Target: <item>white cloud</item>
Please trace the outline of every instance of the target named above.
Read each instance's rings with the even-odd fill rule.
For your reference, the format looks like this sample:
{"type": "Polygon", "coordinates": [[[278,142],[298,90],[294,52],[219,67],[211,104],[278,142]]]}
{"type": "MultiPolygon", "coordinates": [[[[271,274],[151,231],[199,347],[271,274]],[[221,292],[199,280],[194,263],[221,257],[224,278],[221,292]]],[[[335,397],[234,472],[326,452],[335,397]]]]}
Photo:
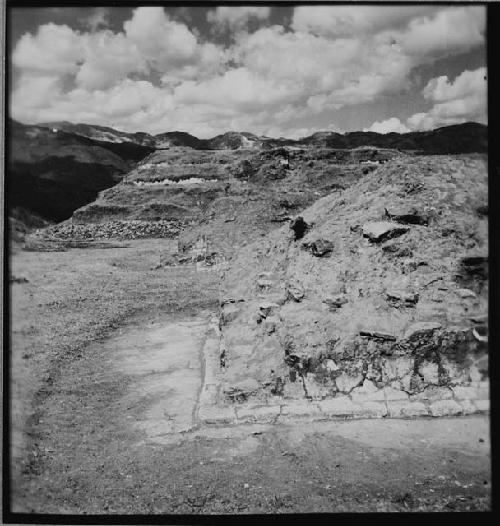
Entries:
{"type": "MultiPolygon", "coordinates": [[[[233,36],[226,46],[202,40],[195,30],[172,18],[160,7],[136,8],[120,33],[102,27],[107,14],[94,12],[92,31],[76,31],[65,25],[47,24],[40,26],[35,34],[25,34],[16,44],[13,57],[17,80],[12,97],[12,116],[26,122],[68,120],[115,126],[132,131],[143,130],[155,133],[176,129],[188,131],[202,137],[232,129],[293,136],[314,131],[310,124],[319,115],[329,110],[375,101],[380,97],[410,89],[409,75],[414,67],[445,54],[460,53],[484,41],[484,7],[374,6],[311,6],[295,8],[291,32],[278,25],[267,27],[271,8],[264,6],[232,7],[222,6],[209,12],[207,17],[214,25],[227,28],[233,36]]],[[[465,72],[452,82],[446,77],[433,78],[424,90],[424,98],[433,105],[429,111],[414,115],[404,124],[395,118],[375,122],[371,127],[384,130],[426,127],[438,123],[481,116],[485,105],[484,89],[476,72],[465,72]]]]}
{"type": "Polygon", "coordinates": [[[264,6],[219,6],[214,10],[207,12],[207,21],[214,24],[220,28],[228,28],[234,30],[239,30],[244,28],[250,20],[264,20],[269,18],[270,12],[270,7],[264,6]]]}
{"type": "Polygon", "coordinates": [[[454,81],[450,82],[447,76],[441,76],[430,80],[422,91],[425,98],[434,102],[444,102],[460,98],[471,97],[485,96],[486,88],[486,68],[482,67],[472,71],[466,70],[456,77],[454,81]]]}
{"type": "Polygon", "coordinates": [[[132,19],[124,23],[124,31],[128,39],[136,45],[143,56],[158,69],[163,69],[174,64],[182,63],[190,59],[196,53],[197,41],[193,33],[183,24],[170,20],[162,7],[142,7],[134,10],[132,19]]]}
{"type": "Polygon", "coordinates": [[[84,40],[85,56],[75,77],[75,81],[78,86],[90,90],[111,88],[118,82],[124,79],[131,73],[141,73],[145,74],[150,70],[146,60],[137,47],[127,39],[123,33],[114,34],[110,31],[103,31],[80,38],[84,40]]]}
{"type": "Polygon", "coordinates": [[[406,133],[410,131],[398,118],[393,117],[386,120],[379,122],[374,122],[369,128],[365,128],[364,131],[370,131],[382,134],[385,134],[393,132],[400,133],[406,133]]]}
{"type": "Polygon", "coordinates": [[[75,32],[68,26],[49,23],[39,27],[37,34],[34,36],[28,33],[24,34],[18,42],[13,52],[12,61],[14,65],[22,70],[58,73],[76,73],[78,69],[78,62],[84,59],[84,43],[79,34],[75,32]]]}
{"type": "Polygon", "coordinates": [[[424,57],[435,58],[454,53],[464,52],[483,42],[486,27],[485,20],[485,6],[470,6],[464,7],[444,8],[436,13],[433,17],[425,16],[414,19],[409,23],[408,30],[394,35],[395,40],[410,54],[424,57]]]}
{"type": "Polygon", "coordinates": [[[451,83],[447,76],[443,76],[431,79],[423,89],[424,98],[434,103],[431,109],[427,112],[422,112],[412,115],[407,121],[410,128],[424,130],[446,125],[462,123],[468,121],[473,121],[485,123],[487,119],[487,93],[486,68],[483,67],[473,71],[464,71],[451,83]]]}
{"type": "Polygon", "coordinates": [[[375,6],[371,5],[349,6],[337,5],[333,6],[300,6],[295,8],[292,21],[292,26],[296,31],[309,32],[319,35],[337,37],[348,36],[371,33],[375,33],[388,28],[396,28],[407,25],[416,16],[432,13],[435,9],[431,6],[375,6]]]}

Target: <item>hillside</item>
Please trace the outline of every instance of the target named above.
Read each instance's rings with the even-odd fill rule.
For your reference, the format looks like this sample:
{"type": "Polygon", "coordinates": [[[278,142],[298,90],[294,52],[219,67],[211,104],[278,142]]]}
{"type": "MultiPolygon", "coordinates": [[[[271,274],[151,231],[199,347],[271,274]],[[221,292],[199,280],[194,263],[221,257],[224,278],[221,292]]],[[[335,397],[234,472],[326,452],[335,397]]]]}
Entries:
{"type": "Polygon", "coordinates": [[[70,217],[74,210],[95,199],[99,191],[114,185],[135,165],[137,161],[153,150],[133,143],[123,143],[96,141],[76,134],[53,130],[45,127],[24,125],[10,120],[8,127],[9,136],[6,178],[8,189],[8,206],[12,208],[17,206],[39,215],[48,220],[60,221],[70,217]]]}
{"type": "Polygon", "coordinates": [[[119,185],[102,192],[95,201],[77,210],[70,220],[47,230],[45,234],[57,237],[79,236],[85,239],[115,235],[163,237],[179,236],[180,246],[187,251],[194,246],[201,235],[209,236],[212,250],[228,258],[241,246],[267,233],[322,196],[346,188],[365,173],[374,169],[376,165],[366,165],[359,161],[376,158],[387,159],[403,157],[399,152],[368,149],[350,152],[345,150],[292,150],[278,149],[262,151],[250,150],[232,150],[198,151],[186,148],[173,148],[154,152],[138,164],[119,185]]]}
{"type": "Polygon", "coordinates": [[[487,335],[487,166],[484,158],[476,156],[446,157],[419,157],[392,161],[365,175],[342,193],[325,196],[281,228],[242,249],[229,266],[222,283],[221,316],[225,395],[233,400],[253,398],[263,401],[274,397],[320,399],[350,394],[352,400],[378,400],[377,396],[392,396],[421,402],[433,397],[451,398],[450,386],[472,386],[487,377],[488,362],[486,344],[482,342],[487,335]]]}
{"type": "Polygon", "coordinates": [[[52,130],[62,131],[89,138],[97,141],[101,141],[119,144],[122,143],[133,143],[149,147],[155,147],[155,142],[154,137],[144,132],[130,133],[119,131],[109,127],[79,123],[73,123],[66,121],[56,121],[54,122],[39,123],[38,126],[49,128],[52,130]]]}

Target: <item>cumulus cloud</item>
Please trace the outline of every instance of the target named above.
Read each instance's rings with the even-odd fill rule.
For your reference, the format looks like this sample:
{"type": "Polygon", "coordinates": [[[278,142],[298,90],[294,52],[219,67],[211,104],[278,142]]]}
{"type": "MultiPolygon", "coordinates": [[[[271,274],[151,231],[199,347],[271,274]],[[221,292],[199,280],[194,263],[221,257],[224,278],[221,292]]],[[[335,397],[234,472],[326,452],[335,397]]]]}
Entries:
{"type": "MultiPolygon", "coordinates": [[[[77,31],[65,25],[47,24],[40,26],[35,34],[24,34],[15,45],[12,61],[17,73],[11,104],[13,117],[26,122],[65,120],[109,125],[132,131],[142,130],[157,133],[168,130],[181,129],[204,137],[232,129],[293,136],[315,130],[308,125],[324,112],[375,101],[379,98],[410,89],[410,73],[416,66],[448,54],[460,53],[484,42],[484,7],[374,6],[299,6],[294,9],[291,31],[280,25],[269,26],[270,8],[263,6],[221,6],[208,12],[207,19],[216,27],[224,27],[231,35],[225,45],[201,39],[197,31],[178,18],[174,19],[160,7],[136,8],[119,33],[106,28],[106,11],[93,11],[94,18],[88,22],[89,31],[77,31]]],[[[424,87],[423,96],[432,109],[414,115],[404,124],[394,117],[374,123],[370,128],[382,132],[421,128],[472,117],[483,118],[485,102],[485,84],[480,78],[484,72],[465,72],[452,81],[446,77],[435,77],[424,87]]]]}
{"type": "Polygon", "coordinates": [[[334,6],[300,6],[295,8],[292,21],[292,26],[296,31],[309,32],[319,35],[338,37],[380,32],[385,29],[396,28],[407,25],[415,17],[433,12],[434,8],[427,6],[381,6],[365,5],[353,7],[349,6],[336,5],[334,6]]]}
{"type": "Polygon", "coordinates": [[[386,120],[379,122],[374,122],[369,128],[365,128],[364,131],[370,131],[382,134],[393,133],[391,132],[402,133],[406,133],[410,131],[398,118],[393,117],[386,120]]]}
{"type": "Polygon", "coordinates": [[[409,54],[433,59],[454,53],[466,52],[475,46],[483,42],[486,27],[485,16],[485,8],[476,6],[464,7],[446,8],[439,11],[432,17],[426,16],[418,17],[410,22],[406,32],[395,33],[394,37],[409,54]]]}
{"type": "Polygon", "coordinates": [[[380,133],[418,131],[430,130],[438,127],[471,121],[487,123],[487,95],[486,68],[482,67],[473,71],[465,70],[452,81],[446,76],[442,76],[430,79],[422,91],[423,97],[434,105],[427,111],[415,113],[406,120],[406,125],[395,117],[379,122],[374,122],[370,128],[366,128],[365,131],[374,131],[380,133]]]}
{"type": "Polygon", "coordinates": [[[446,125],[462,123],[468,121],[473,121],[485,123],[487,119],[487,93],[486,68],[482,67],[472,71],[465,70],[451,82],[446,75],[431,79],[423,89],[424,98],[434,103],[431,109],[427,112],[423,112],[412,115],[408,120],[408,124],[411,128],[424,130],[446,125]]]}
{"type": "Polygon", "coordinates": [[[229,28],[234,30],[238,30],[244,28],[250,20],[264,20],[269,18],[271,8],[266,6],[219,6],[214,10],[207,12],[207,21],[214,24],[217,27],[221,29],[229,28]]]}
{"type": "Polygon", "coordinates": [[[83,60],[85,52],[84,44],[79,34],[75,32],[68,26],[50,23],[40,26],[36,35],[27,33],[22,36],[15,47],[12,58],[13,65],[25,71],[38,71],[42,73],[76,73],[78,69],[78,63],[83,60]]]}

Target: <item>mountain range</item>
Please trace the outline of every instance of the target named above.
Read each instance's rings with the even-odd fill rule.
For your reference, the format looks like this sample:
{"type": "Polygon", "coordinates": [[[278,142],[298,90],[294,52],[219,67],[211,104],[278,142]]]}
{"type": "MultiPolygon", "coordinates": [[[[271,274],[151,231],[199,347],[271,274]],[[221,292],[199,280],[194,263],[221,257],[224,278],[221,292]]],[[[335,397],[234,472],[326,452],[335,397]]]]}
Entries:
{"type": "Polygon", "coordinates": [[[182,155],[182,151],[248,150],[257,154],[285,147],[309,151],[323,149],[349,150],[366,147],[398,150],[413,154],[442,154],[483,153],[487,151],[487,126],[476,123],[466,123],[423,132],[378,134],[373,132],[352,132],[344,134],[328,131],[318,132],[300,139],[272,138],[247,132],[228,132],[209,139],[200,139],[188,133],[175,131],[152,135],[143,132],[129,133],[102,126],[65,122],[52,122],[29,125],[9,120],[7,128],[8,132],[6,178],[7,209],[16,210],[20,217],[26,217],[26,213],[32,213],[46,220],[58,222],[70,217],[75,210],[95,200],[99,192],[120,182],[137,164],[156,151],[175,149],[182,155]]]}
{"type": "Polygon", "coordinates": [[[487,152],[487,126],[473,122],[443,127],[424,132],[392,133],[385,134],[357,131],[343,134],[331,131],[320,131],[300,139],[272,138],[251,133],[231,131],[208,139],[200,139],[188,133],[176,131],[152,135],[143,132],[129,133],[102,126],[83,124],[75,124],[64,121],[61,122],[44,123],[37,125],[55,130],[82,136],[97,141],[118,144],[135,144],[156,149],[176,147],[186,147],[202,150],[235,149],[267,149],[283,146],[308,147],[321,147],[345,149],[367,146],[413,151],[417,153],[436,154],[446,154],[487,152]]]}

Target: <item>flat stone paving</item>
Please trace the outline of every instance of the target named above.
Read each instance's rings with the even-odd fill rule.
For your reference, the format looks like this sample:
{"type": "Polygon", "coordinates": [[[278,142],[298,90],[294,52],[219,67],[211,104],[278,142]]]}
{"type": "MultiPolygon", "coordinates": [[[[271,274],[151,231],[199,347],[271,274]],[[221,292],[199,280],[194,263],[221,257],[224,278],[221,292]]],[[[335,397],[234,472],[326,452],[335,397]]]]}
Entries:
{"type": "Polygon", "coordinates": [[[115,367],[131,379],[127,400],[130,407],[142,407],[139,417],[133,419],[133,425],[146,432],[149,438],[188,431],[196,425],[196,416],[200,391],[204,374],[203,369],[202,350],[209,318],[209,313],[195,317],[163,323],[155,323],[148,326],[129,329],[107,341],[106,345],[112,347],[115,367]]]}

